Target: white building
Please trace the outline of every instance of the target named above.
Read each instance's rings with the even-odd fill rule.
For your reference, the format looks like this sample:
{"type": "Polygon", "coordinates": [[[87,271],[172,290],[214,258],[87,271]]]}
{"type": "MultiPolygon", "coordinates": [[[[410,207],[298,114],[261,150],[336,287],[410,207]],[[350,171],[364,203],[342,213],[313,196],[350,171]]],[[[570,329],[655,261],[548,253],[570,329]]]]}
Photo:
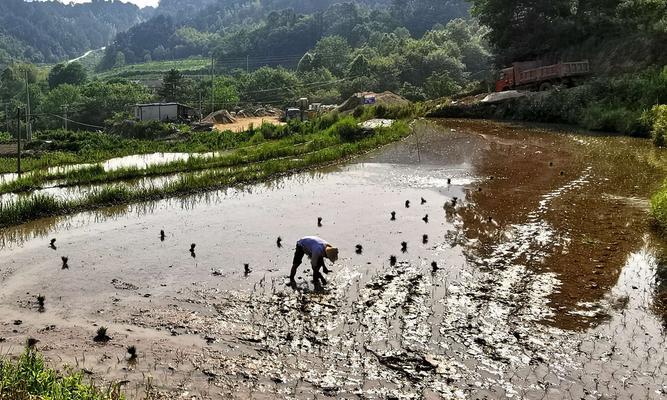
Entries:
{"type": "Polygon", "coordinates": [[[186,121],[191,119],[194,115],[194,111],[191,107],[178,103],[152,103],[150,104],[138,104],[134,106],[136,118],[141,121],[186,121]]]}

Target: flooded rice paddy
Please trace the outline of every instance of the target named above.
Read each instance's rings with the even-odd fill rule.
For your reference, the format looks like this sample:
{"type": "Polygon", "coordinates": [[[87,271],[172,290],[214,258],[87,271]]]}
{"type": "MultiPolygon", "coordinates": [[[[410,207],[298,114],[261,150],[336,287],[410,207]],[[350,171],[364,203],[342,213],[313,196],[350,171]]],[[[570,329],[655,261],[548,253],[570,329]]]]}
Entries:
{"type": "Polygon", "coordinates": [[[212,399],[243,398],[395,398],[658,399],[667,396],[666,319],[657,280],[662,241],[653,235],[648,222],[648,196],[664,178],[665,154],[644,140],[556,132],[485,122],[455,121],[420,121],[415,135],[341,167],[301,174],[253,186],[48,219],[0,231],[0,345],[5,353],[18,354],[25,339],[31,336],[54,365],[70,364],[85,370],[95,381],[121,380],[129,397],[143,397],[146,384],[163,398],[212,399]],[[340,246],[341,256],[322,291],[314,289],[304,262],[295,288],[288,287],[288,276],[295,240],[315,233],[340,246]],[[112,339],[105,345],[92,341],[98,326],[106,326],[112,339]],[[137,346],[139,359],[130,362],[125,351],[128,345],[137,346]],[[36,296],[46,296],[45,310],[39,313],[36,296]],[[62,270],[61,256],[68,257],[69,269],[62,270]]]}
{"type": "MultiPolygon", "coordinates": [[[[129,168],[146,169],[152,166],[167,164],[180,161],[185,162],[193,158],[214,158],[224,153],[222,152],[190,153],[180,153],[158,152],[160,153],[140,154],[114,158],[98,163],[91,163],[64,165],[46,169],[46,174],[60,174],[92,167],[97,166],[101,166],[105,172],[110,172],[125,168],[129,168]]],[[[0,174],[0,184],[10,183],[18,179],[19,175],[15,173],[0,174]]],[[[31,174],[33,172],[26,172],[23,176],[31,174]]]]}

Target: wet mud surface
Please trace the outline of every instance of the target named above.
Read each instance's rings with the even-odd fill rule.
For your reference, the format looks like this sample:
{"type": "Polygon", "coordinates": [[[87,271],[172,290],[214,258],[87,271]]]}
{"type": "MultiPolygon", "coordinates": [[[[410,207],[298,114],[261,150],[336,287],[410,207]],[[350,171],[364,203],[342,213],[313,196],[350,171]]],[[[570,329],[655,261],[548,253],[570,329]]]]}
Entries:
{"type": "Polygon", "coordinates": [[[664,287],[660,289],[662,242],[652,235],[648,220],[648,196],[665,177],[665,154],[644,141],[627,138],[569,134],[487,122],[453,121],[419,121],[413,136],[342,167],[299,175],[249,187],[44,220],[0,231],[0,345],[5,353],[18,354],[26,337],[33,337],[54,366],[69,364],[83,369],[96,381],[121,380],[130,398],[143,398],[147,382],[159,397],[197,399],[258,398],[408,398],[554,398],[665,398],[667,379],[664,287]],[[295,240],[317,233],[341,248],[341,259],[333,266],[323,289],[314,288],[305,261],[299,272],[296,288],[288,287],[288,276],[295,240]],[[109,342],[93,341],[98,326],[108,327],[109,342]],[[136,345],[139,359],[129,362],[126,347],[136,345]],[[37,295],[46,296],[44,312],[38,310],[37,295]],[[68,257],[68,269],[62,269],[62,256],[68,257]]]}

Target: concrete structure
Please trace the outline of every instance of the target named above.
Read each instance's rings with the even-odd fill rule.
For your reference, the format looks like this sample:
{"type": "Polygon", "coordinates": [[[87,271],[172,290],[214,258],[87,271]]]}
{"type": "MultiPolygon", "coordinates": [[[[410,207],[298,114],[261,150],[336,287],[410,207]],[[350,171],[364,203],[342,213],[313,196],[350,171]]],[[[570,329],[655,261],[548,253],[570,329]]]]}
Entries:
{"type": "Polygon", "coordinates": [[[153,103],[151,104],[138,104],[134,106],[136,118],[142,121],[186,121],[191,119],[194,115],[194,111],[191,107],[178,103],[153,103]]]}

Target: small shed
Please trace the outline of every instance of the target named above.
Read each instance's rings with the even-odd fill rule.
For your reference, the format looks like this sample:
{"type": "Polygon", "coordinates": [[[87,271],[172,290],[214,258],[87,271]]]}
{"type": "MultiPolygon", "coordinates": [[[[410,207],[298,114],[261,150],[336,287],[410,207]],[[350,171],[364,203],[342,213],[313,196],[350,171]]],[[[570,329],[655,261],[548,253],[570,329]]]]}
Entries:
{"type": "Polygon", "coordinates": [[[188,106],[178,103],[153,103],[149,104],[138,104],[134,106],[135,116],[139,121],[190,121],[195,114],[194,109],[188,106]]]}

